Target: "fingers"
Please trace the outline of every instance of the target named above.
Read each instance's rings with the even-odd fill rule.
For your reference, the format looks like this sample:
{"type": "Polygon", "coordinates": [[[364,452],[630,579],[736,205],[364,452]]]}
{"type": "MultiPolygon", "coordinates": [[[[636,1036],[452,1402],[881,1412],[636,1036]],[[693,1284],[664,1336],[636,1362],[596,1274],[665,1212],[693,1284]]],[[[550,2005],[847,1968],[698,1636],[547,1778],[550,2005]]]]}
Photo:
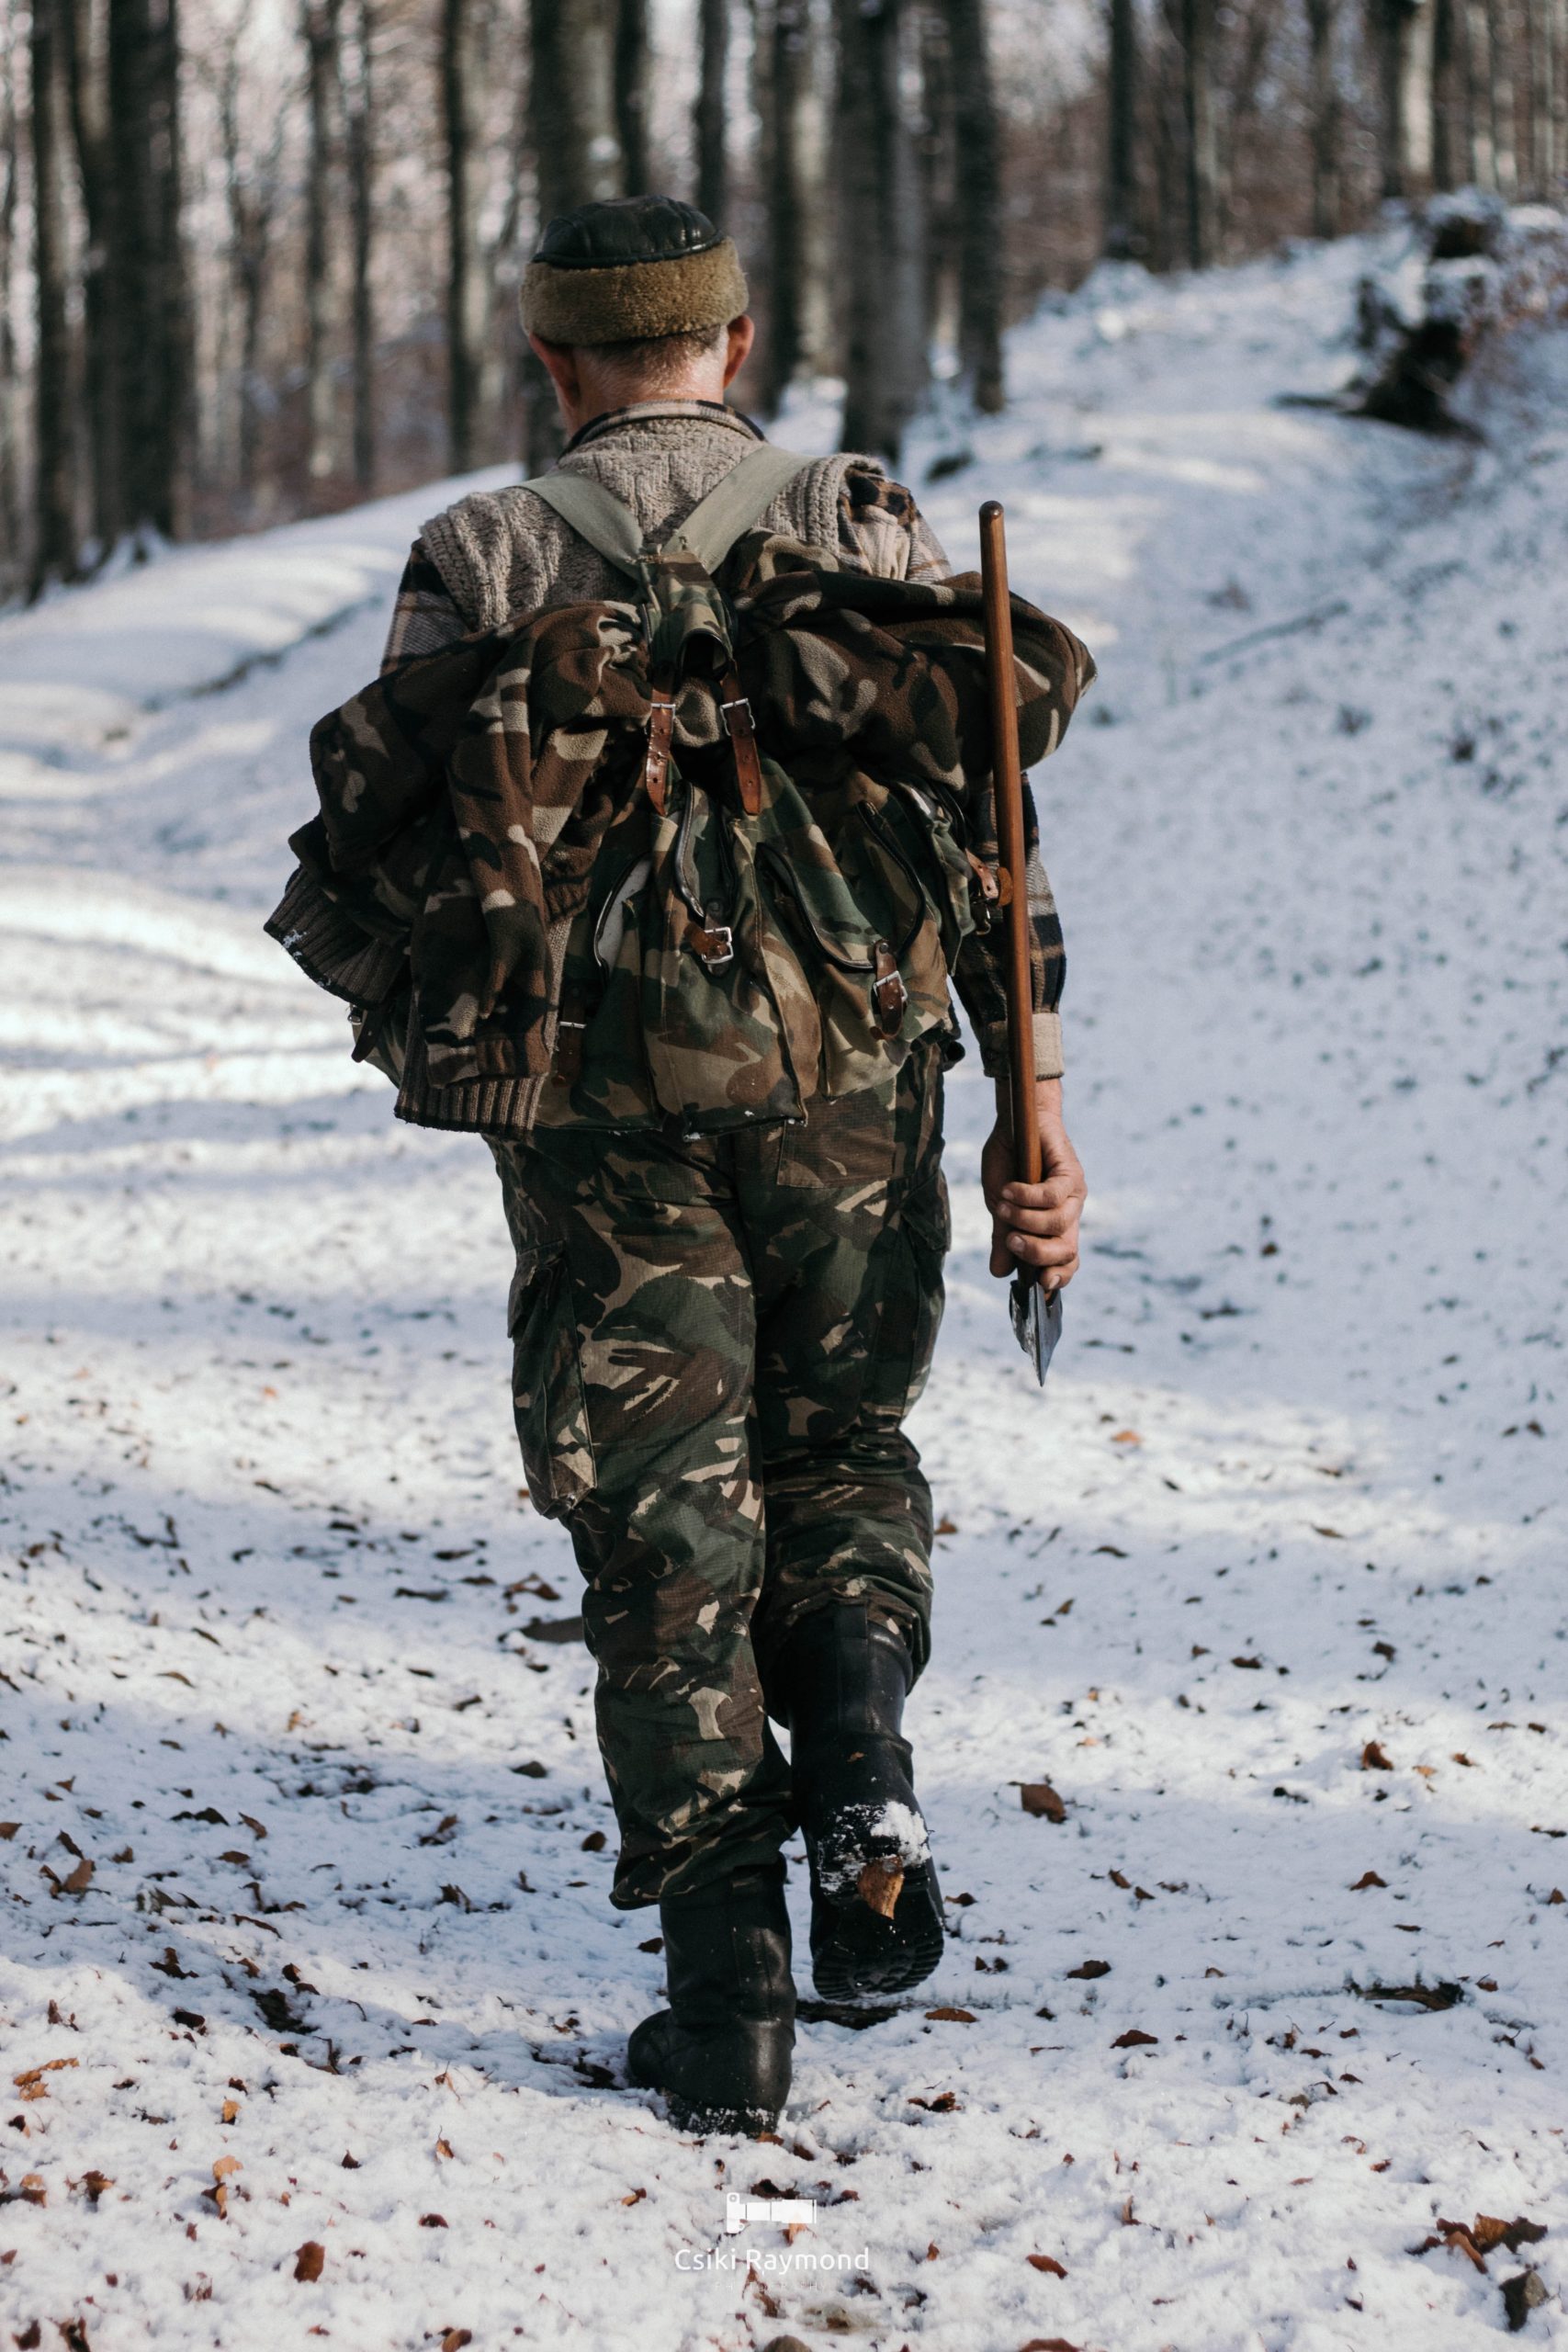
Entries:
{"type": "Polygon", "coordinates": [[[1021,1234],[1016,1231],[998,1232],[995,1238],[1008,1260],[1013,1263],[1039,1268],[1058,1268],[1077,1262],[1079,1248],[1077,1229],[1064,1236],[1037,1237],[1021,1234]]]}
{"type": "Polygon", "coordinates": [[[1017,1235],[1003,1236],[998,1230],[993,1240],[988,1267],[992,1275],[1000,1278],[1032,1268],[1038,1272],[1043,1286],[1050,1288],[1065,1287],[1078,1269],[1079,1260],[1076,1236],[1066,1242],[1037,1242],[1017,1235]],[[1049,1257],[1035,1254],[1047,1251],[1055,1253],[1049,1257]]]}
{"type": "Polygon", "coordinates": [[[1061,1235],[1076,1230],[1079,1218],[1079,1203],[1072,1201],[1056,1207],[1042,1209],[1026,1208],[1004,1203],[992,1210],[995,1224],[1014,1231],[1041,1237],[1061,1235]]]}
{"type": "Polygon", "coordinates": [[[1073,1200],[1081,1204],[1087,1197],[1087,1189],[1080,1170],[1070,1170],[1034,1186],[1015,1181],[1004,1184],[997,1196],[997,1204],[1033,1210],[1056,1208],[1073,1200]]]}

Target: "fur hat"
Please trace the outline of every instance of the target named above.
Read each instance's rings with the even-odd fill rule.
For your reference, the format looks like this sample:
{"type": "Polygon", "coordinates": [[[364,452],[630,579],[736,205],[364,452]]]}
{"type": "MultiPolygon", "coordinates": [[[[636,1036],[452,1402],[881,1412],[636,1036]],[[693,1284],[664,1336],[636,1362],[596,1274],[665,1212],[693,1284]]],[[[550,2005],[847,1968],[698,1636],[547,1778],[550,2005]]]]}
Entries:
{"type": "Polygon", "coordinates": [[[590,203],[550,221],[525,276],[520,300],[524,328],[549,342],[569,345],[598,345],[717,330],[746,311],[750,293],[734,243],[695,208],[664,197],[647,196],[590,203]]]}

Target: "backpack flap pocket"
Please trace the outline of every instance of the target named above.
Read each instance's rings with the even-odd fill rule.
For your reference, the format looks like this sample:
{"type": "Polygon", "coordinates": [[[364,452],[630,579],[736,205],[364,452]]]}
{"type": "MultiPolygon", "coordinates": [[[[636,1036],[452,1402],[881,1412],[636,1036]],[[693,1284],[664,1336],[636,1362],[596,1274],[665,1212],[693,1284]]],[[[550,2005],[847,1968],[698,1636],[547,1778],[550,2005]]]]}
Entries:
{"type": "MultiPolygon", "coordinates": [[[[791,1040],[773,981],[773,959],[765,956],[751,856],[741,828],[688,775],[674,775],[666,811],[655,822],[651,877],[639,899],[642,1026],[654,1090],[660,1106],[698,1133],[798,1115],[802,1102],[792,1046],[800,1051],[799,1029],[791,1040]]],[[[804,1084],[811,1091],[814,1053],[804,1084]]]]}

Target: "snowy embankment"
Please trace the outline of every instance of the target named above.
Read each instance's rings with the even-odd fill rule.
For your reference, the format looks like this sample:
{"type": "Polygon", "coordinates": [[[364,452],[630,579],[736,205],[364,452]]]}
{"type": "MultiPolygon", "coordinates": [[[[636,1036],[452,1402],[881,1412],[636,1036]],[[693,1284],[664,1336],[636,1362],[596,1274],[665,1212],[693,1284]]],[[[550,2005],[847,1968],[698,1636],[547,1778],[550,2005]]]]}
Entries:
{"type": "Polygon", "coordinates": [[[1564,1098],[1568,439],[1562,348],[1519,347],[1476,390],[1488,446],[1432,445],[1273,401],[1337,381],[1360,247],[1173,286],[1109,285],[1013,339],[1014,407],[924,499],[960,560],[982,495],[1007,499],[1017,582],[1090,639],[1102,683],[1039,793],[1070,946],[1070,1105],[1093,1189],[1086,1259],[1046,1401],[1034,1395],[985,1268],[976,1169],[985,1090],[967,1064],[952,1084],[955,1250],[939,1364],[917,1426],[942,1512],[936,1658],[910,1710],[953,1932],[942,1973],[903,2012],[860,2032],[808,2018],[781,2145],[683,2142],[616,2073],[625,2031],[659,1996],[656,1917],[609,1911],[609,1819],[565,1537],[524,1509],[506,1398],[505,1238],[483,1148],[394,1126],[382,1081],[348,1065],[345,1024],[258,932],[308,800],[307,725],[371,670],[402,545],[439,492],[188,557],[0,626],[5,1234],[0,1463],[3,2132],[0,2314],[20,2344],[252,2348],[321,2334],[356,2352],[446,2343],[737,2347],[794,2338],[1000,2352],[1040,2342],[1123,2352],[1462,2352],[1506,2331],[1506,2282],[1535,2270],[1526,2338],[1560,2339],[1568,2268],[1568,1780],[1562,1615],[1564,1098]],[[818,2199],[814,2230],[723,2235],[726,2188],[818,2199]],[[1481,2213],[1547,2226],[1483,2256],[1422,2242],[1481,2213]],[[773,2260],[751,2282],[709,2257],[750,2243],[773,2260]],[[1044,1781],[1064,1818],[1025,1811],[1018,1784],[1044,1781]]]}

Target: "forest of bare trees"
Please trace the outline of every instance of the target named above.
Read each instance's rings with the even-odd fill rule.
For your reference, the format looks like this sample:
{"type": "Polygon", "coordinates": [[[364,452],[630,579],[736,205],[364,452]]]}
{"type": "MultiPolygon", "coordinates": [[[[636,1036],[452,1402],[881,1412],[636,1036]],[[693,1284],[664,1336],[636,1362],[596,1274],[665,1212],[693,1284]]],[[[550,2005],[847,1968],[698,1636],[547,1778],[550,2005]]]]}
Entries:
{"type": "Polygon", "coordinates": [[[1172,271],[1364,226],[1385,202],[1470,184],[1508,198],[1558,191],[1568,165],[1568,0],[0,0],[0,598],[33,595],[172,538],[233,532],[495,461],[544,461],[556,443],[547,386],[516,325],[515,288],[542,220],[587,198],[663,187],[723,217],[743,248],[761,336],[739,397],[771,416],[800,378],[842,378],[846,443],[893,457],[932,382],[985,412],[1005,403],[1001,331],[1050,288],[1071,288],[1102,257],[1172,271]]]}

